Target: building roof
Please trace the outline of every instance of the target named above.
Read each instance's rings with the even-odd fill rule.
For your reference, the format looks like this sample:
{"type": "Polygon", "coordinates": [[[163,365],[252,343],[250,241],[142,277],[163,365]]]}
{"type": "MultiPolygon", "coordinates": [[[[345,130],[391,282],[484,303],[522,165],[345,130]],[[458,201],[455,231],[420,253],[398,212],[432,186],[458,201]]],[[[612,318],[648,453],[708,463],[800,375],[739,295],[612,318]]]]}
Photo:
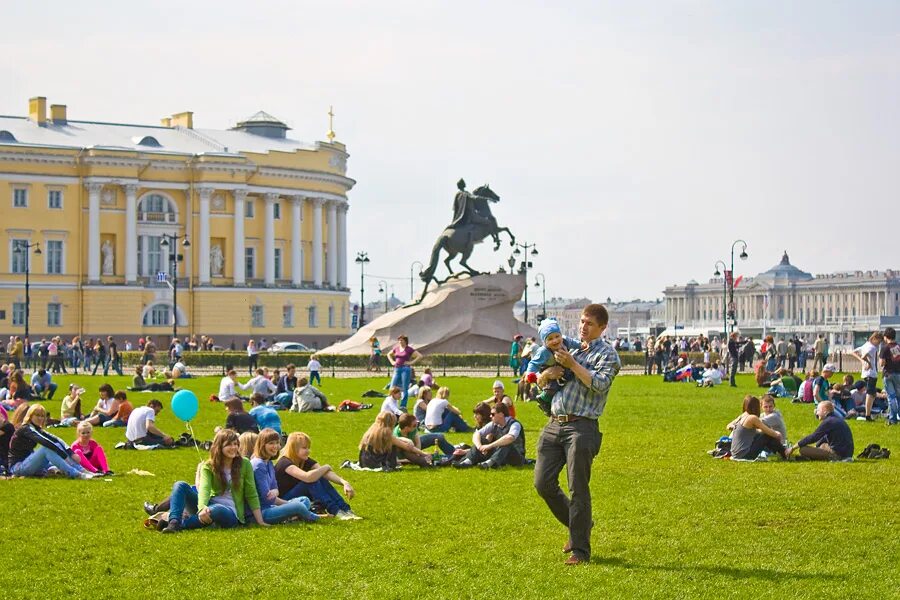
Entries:
{"type": "MultiPolygon", "coordinates": [[[[238,130],[224,130],[127,124],[69,120],[64,124],[57,124],[50,121],[41,126],[25,117],[9,116],[0,116],[0,133],[6,131],[16,139],[13,143],[7,136],[0,137],[0,145],[28,145],[67,148],[103,148],[158,153],[195,154],[212,153],[216,154],[265,153],[272,151],[292,152],[298,150],[316,150],[316,144],[285,138],[275,138],[256,135],[238,130]],[[148,136],[160,144],[156,146],[149,140],[141,144],[148,136]]],[[[281,121],[261,111],[247,120],[251,125],[270,124],[288,128],[281,121]]]]}
{"type": "Polygon", "coordinates": [[[810,273],[805,272],[794,266],[790,263],[787,251],[785,251],[779,264],[760,274],[755,277],[753,281],[760,282],[778,282],[778,283],[810,280],[814,278],[810,273]]]}

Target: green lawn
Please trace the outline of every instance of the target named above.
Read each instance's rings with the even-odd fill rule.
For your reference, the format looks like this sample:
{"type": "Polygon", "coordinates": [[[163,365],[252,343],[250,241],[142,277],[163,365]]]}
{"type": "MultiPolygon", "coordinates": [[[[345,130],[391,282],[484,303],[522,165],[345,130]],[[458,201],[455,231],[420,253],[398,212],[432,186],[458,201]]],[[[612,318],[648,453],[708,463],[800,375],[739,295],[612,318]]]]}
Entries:
{"type": "MultiPolygon", "coordinates": [[[[739,388],[698,389],[688,384],[664,384],[656,377],[622,376],[616,381],[600,426],[605,435],[592,480],[595,519],[593,564],[575,569],[562,566],[565,533],[533,490],[531,469],[421,471],[414,467],[392,474],[341,472],[359,492],[351,506],[365,520],[220,531],[210,529],[167,536],[143,530],[141,502],[166,496],[174,480],[192,479],[199,456],[194,449],[149,452],[112,450],[124,431],[97,430],[96,438],[106,449],[116,476],[110,481],[0,480],[1,536],[6,565],[0,577],[3,598],[153,598],[186,597],[430,598],[647,597],[885,598],[897,596],[896,562],[900,549],[896,528],[900,477],[894,459],[843,464],[783,463],[738,463],[711,459],[705,454],[739,410],[742,394],[754,392],[749,375],[739,378],[739,388]],[[123,475],[133,467],[150,471],[155,477],[123,475]]],[[[351,414],[282,414],[286,430],[304,430],[313,438],[312,457],[333,465],[355,456],[358,439],[376,414],[374,410],[351,414]]],[[[225,421],[223,407],[203,400],[217,389],[218,378],[188,381],[202,401],[194,426],[198,439],[212,439],[212,427],[225,421]]],[[[853,421],[857,452],[872,441],[900,452],[900,428],[853,421]]],[[[491,379],[444,378],[453,391],[451,401],[466,410],[490,393],[491,379]]],[[[384,379],[326,379],[323,388],[333,401],[359,397],[364,390],[382,387],[384,379]]],[[[811,407],[780,402],[792,441],[816,427],[811,407]]],[[[531,457],[544,418],[532,403],[518,406],[531,457]]],[[[167,408],[158,419],[163,430],[177,434],[185,429],[167,408]]],[[[94,400],[101,377],[69,377],[58,382],[80,381],[94,400]]],[[[167,394],[134,394],[129,397],[137,407],[151,397],[171,398],[167,394]]],[[[56,429],[63,440],[74,440],[74,429],[56,429]]],[[[59,400],[44,403],[57,416],[59,400]]],[[[452,434],[452,442],[468,441],[468,435],[452,434]]],[[[125,378],[113,378],[114,387],[125,386],[125,378]]]]}

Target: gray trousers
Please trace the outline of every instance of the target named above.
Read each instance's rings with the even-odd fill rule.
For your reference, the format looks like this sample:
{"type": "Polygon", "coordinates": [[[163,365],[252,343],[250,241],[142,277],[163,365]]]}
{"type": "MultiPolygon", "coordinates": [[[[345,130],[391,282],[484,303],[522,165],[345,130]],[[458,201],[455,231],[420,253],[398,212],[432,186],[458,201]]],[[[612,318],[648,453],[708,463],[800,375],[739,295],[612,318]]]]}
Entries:
{"type": "Polygon", "coordinates": [[[534,475],[536,490],[547,504],[553,514],[569,531],[569,539],[574,556],[588,561],[591,555],[590,536],[593,524],[590,489],[589,485],[593,459],[599,452],[602,440],[596,420],[579,419],[572,422],[562,424],[552,421],[544,427],[537,444],[537,457],[534,475]],[[559,474],[565,466],[570,498],[560,489],[559,474]]]}

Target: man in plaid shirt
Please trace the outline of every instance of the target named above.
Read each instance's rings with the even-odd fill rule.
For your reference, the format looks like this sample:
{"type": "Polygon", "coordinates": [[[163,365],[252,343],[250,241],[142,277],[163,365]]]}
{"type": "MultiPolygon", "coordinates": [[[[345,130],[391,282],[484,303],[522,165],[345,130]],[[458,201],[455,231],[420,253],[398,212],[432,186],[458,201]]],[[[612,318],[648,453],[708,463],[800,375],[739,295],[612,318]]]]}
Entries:
{"type": "Polygon", "coordinates": [[[562,550],[572,555],[566,560],[566,565],[577,565],[590,560],[590,535],[593,524],[589,483],[593,459],[599,453],[602,437],[598,427],[598,419],[603,413],[610,387],[621,366],[618,355],[611,345],[600,337],[608,325],[608,313],[604,305],[590,304],[583,309],[580,321],[581,348],[570,353],[563,348],[554,355],[559,366],[548,369],[541,375],[552,379],[561,377],[564,369],[570,370],[575,377],[552,398],[551,419],[542,431],[537,446],[537,460],[535,470],[535,488],[548,505],[552,513],[569,531],[569,539],[562,550]],[[560,488],[558,478],[563,467],[567,468],[570,499],[560,488]]]}

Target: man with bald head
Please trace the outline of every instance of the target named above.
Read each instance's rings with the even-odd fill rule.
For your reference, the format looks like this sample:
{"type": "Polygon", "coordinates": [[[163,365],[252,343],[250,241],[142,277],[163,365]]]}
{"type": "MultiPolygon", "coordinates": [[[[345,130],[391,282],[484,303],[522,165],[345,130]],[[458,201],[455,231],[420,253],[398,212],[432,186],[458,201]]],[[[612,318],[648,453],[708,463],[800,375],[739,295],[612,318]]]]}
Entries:
{"type": "Polygon", "coordinates": [[[795,450],[799,450],[801,456],[809,460],[832,461],[838,461],[852,458],[854,451],[854,445],[852,433],[845,420],[834,413],[834,404],[830,401],[821,401],[816,408],[816,416],[821,422],[816,430],[786,450],[786,456],[789,457],[795,450]]]}

